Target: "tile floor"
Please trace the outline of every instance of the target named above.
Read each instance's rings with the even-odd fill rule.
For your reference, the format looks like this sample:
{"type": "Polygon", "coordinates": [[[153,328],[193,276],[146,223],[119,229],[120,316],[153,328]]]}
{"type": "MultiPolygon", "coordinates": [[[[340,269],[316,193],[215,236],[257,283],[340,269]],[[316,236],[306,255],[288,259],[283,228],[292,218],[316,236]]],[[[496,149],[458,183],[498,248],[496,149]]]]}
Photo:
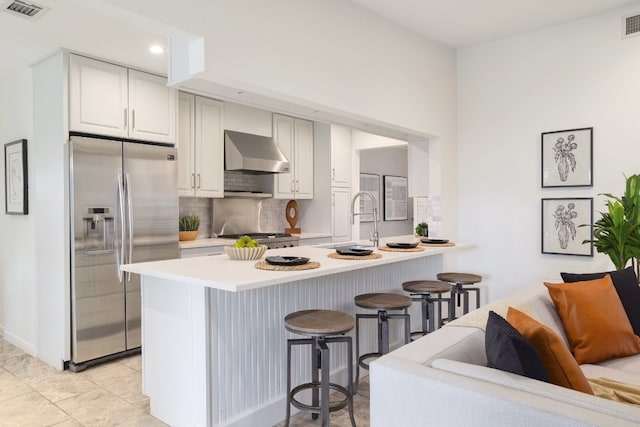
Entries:
{"type": "MultiPolygon", "coordinates": [[[[67,427],[92,426],[100,427],[115,426],[146,427],[167,426],[149,414],[149,399],[141,393],[141,356],[133,356],[86,369],[81,373],[61,372],[30,356],[0,337],[0,427],[42,427],[46,426],[67,427]]],[[[358,426],[369,426],[369,386],[366,378],[361,384],[355,399],[355,418],[358,426]]],[[[319,420],[312,420],[309,414],[298,413],[292,418],[290,426],[303,427],[320,425],[319,420]]],[[[344,409],[331,415],[331,426],[350,426],[348,412],[344,409]]],[[[285,425],[280,422],[277,427],[285,425]]]]}

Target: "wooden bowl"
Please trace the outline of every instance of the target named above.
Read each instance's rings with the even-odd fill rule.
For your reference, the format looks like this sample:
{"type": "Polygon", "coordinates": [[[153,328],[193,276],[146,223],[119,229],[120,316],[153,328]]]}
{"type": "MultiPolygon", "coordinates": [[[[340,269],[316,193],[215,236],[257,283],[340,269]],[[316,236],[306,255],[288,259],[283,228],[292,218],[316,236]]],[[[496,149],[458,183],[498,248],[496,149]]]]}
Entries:
{"type": "Polygon", "coordinates": [[[267,250],[267,245],[260,245],[257,247],[251,247],[239,248],[232,246],[225,246],[224,249],[225,253],[232,259],[239,260],[253,260],[261,258],[267,250]]]}

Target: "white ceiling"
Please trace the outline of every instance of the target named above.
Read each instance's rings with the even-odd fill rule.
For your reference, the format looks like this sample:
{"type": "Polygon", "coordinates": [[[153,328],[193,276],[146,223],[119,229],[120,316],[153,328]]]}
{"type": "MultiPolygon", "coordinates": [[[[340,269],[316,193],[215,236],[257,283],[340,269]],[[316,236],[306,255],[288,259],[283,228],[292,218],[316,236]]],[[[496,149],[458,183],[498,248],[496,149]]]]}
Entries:
{"type": "MultiPolygon", "coordinates": [[[[167,35],[190,31],[190,27],[179,29],[172,27],[172,7],[165,3],[163,8],[154,11],[156,17],[164,23],[146,18],[133,12],[136,3],[116,0],[33,0],[51,9],[34,22],[0,11],[0,78],[17,69],[38,61],[58,48],[63,47],[119,62],[145,70],[166,74],[166,56],[152,56],[147,50],[151,43],[165,43],[167,35]]],[[[452,47],[467,46],[559,23],[633,3],[640,4],[637,0],[412,0],[351,0],[399,24],[452,47]]],[[[191,0],[190,4],[203,2],[211,0],[191,0]]],[[[202,19],[194,12],[194,23],[202,19]]],[[[6,0],[0,0],[3,11],[6,0]]]]}
{"type": "Polygon", "coordinates": [[[422,0],[352,0],[405,27],[413,30],[431,39],[452,47],[457,48],[486,42],[592,15],[637,2],[636,0],[422,0]]]}

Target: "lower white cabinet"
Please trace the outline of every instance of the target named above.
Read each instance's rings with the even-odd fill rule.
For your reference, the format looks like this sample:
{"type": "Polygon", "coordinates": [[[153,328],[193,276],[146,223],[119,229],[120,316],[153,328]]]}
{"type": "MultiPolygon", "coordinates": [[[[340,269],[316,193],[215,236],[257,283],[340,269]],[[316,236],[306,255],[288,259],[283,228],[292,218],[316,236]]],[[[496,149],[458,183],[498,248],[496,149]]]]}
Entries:
{"type": "Polygon", "coordinates": [[[350,190],[347,188],[343,188],[333,187],[331,190],[331,225],[332,241],[336,242],[351,241],[351,225],[349,220],[350,206],[350,190]]]}
{"type": "Polygon", "coordinates": [[[223,102],[186,93],[179,93],[178,147],[178,189],[181,196],[209,197],[213,198],[224,197],[224,167],[223,102]]]}

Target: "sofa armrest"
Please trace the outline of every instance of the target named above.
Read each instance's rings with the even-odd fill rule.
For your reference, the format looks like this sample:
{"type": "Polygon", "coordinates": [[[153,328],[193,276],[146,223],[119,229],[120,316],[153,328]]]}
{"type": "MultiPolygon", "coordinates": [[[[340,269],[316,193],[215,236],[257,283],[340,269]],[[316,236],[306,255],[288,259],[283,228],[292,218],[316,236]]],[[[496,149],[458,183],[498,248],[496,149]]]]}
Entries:
{"type": "MultiPolygon", "coordinates": [[[[412,426],[422,426],[427,424],[466,426],[494,426],[499,425],[536,426],[543,425],[566,426],[602,425],[633,426],[640,422],[640,412],[628,414],[622,409],[623,418],[592,409],[589,404],[578,405],[539,394],[452,372],[393,357],[392,353],[371,363],[370,369],[371,401],[370,406],[371,426],[378,427],[393,425],[412,426]]],[[[592,401],[597,398],[587,395],[576,397],[576,400],[586,399],[592,401]]],[[[484,368],[479,366],[462,363],[471,367],[484,368]]],[[[622,405],[615,402],[607,402],[606,404],[622,405]]],[[[556,387],[542,382],[542,386],[556,387]]]]}

